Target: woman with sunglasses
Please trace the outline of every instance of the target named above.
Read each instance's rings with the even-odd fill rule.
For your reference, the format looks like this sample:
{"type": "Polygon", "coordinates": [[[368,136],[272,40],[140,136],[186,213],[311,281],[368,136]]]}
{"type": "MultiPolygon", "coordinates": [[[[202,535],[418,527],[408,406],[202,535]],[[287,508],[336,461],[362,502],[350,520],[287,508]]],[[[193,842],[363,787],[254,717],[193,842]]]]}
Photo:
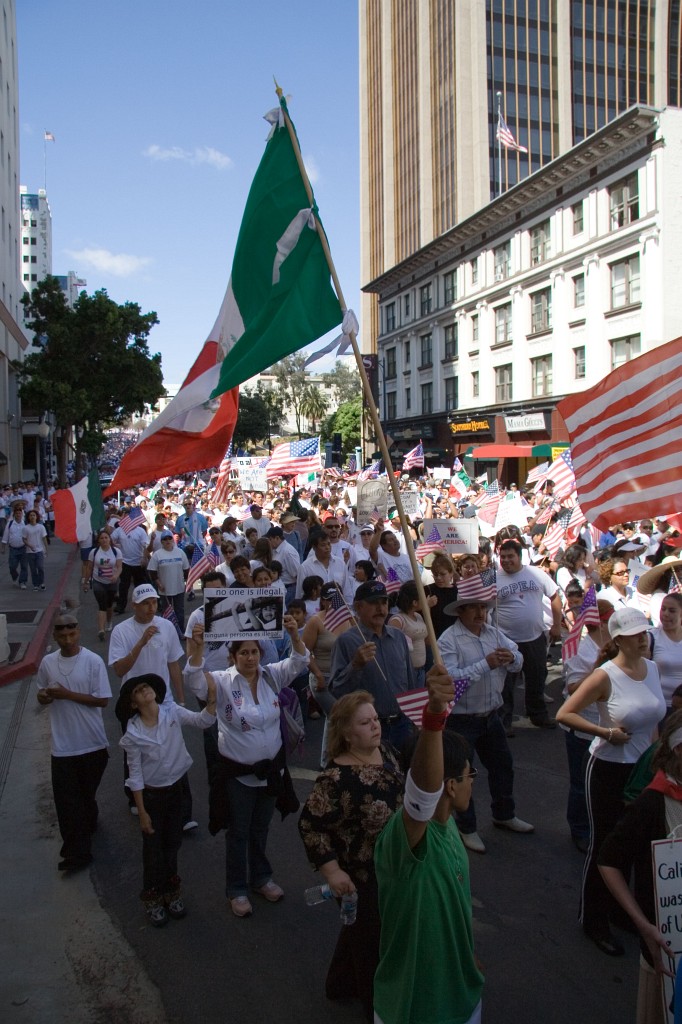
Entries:
{"type": "Polygon", "coordinates": [[[598,569],[599,577],[604,587],[599,593],[600,599],[609,601],[615,609],[625,608],[630,604],[633,596],[633,588],[629,586],[629,572],[627,562],[620,558],[615,559],[607,559],[599,564],[598,569]]]}

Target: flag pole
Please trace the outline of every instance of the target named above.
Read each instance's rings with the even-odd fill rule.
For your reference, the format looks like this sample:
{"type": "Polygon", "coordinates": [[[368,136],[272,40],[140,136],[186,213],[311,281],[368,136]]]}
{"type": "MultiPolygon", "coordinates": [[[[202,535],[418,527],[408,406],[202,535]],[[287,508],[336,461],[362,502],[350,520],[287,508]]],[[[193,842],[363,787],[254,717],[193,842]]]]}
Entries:
{"type": "MultiPolygon", "coordinates": [[[[349,335],[368,408],[398,513],[418,593],[420,607],[435,663],[442,665],[442,659],[437,645],[437,641],[410,533],[382,427],[373,398],[357,341],[355,332],[351,331],[349,335]]],[[[313,194],[294,129],[285,106],[280,106],[290,138],[301,176],[314,214],[320,240],[327,262],[338,300],[343,310],[347,309],[342,290],[325,233],[316,213],[313,194]]],[[[283,91],[275,81],[278,98],[282,101],[283,91]]]]}

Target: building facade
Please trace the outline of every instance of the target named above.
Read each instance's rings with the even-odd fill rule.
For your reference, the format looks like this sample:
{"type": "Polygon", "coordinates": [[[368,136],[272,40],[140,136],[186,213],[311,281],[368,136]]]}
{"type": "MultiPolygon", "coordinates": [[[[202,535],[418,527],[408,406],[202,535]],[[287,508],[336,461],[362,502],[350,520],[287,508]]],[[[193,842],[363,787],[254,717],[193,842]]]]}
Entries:
{"type": "MultiPolygon", "coordinates": [[[[372,281],[571,148],[633,105],[663,107],[682,103],[681,0],[411,0],[359,0],[361,128],[361,272],[363,282],[372,281]],[[499,148],[496,139],[498,104],[512,134],[528,153],[499,148]]],[[[362,307],[362,338],[365,351],[375,351],[379,327],[377,305],[368,296],[362,307]]]]}
{"type": "Polygon", "coordinates": [[[468,466],[477,473],[488,466],[509,483],[569,440],[555,406],[562,397],[591,387],[614,368],[637,355],[682,335],[682,290],[677,286],[679,241],[682,236],[682,202],[678,171],[682,157],[682,110],[633,107],[372,282],[366,289],[378,297],[380,330],[378,342],[379,402],[385,426],[400,452],[408,450],[420,436],[441,458],[474,457],[468,466]]]}
{"type": "Polygon", "coordinates": [[[23,291],[31,294],[37,283],[52,273],[52,219],[49,204],[45,190],[41,189],[36,193],[29,193],[26,186],[20,186],[21,225],[21,243],[20,254],[23,291]]]}

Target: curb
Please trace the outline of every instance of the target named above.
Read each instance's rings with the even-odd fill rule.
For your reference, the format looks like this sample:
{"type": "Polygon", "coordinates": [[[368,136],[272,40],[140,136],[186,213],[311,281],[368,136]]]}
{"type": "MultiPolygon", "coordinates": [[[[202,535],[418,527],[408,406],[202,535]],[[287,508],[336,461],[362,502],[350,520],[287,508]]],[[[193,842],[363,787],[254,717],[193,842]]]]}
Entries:
{"type": "Polygon", "coordinates": [[[71,569],[79,554],[78,547],[74,549],[68,556],[61,579],[50,601],[42,614],[39,625],[23,659],[4,668],[0,668],[0,687],[36,673],[42,659],[48,636],[51,630],[53,621],[61,605],[62,597],[68,581],[71,569]]]}

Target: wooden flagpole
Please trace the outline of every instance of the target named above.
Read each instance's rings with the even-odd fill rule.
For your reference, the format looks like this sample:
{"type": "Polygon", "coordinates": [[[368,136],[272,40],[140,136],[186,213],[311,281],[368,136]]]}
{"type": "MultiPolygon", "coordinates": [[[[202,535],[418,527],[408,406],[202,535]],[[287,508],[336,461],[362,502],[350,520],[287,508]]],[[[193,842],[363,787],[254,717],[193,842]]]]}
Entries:
{"type": "MultiPolygon", "coordinates": [[[[436,638],[413,544],[385,438],[366,374],[355,333],[353,330],[349,336],[361,380],[366,401],[398,513],[418,593],[421,613],[425,624],[435,663],[443,665],[436,638]]],[[[303,182],[314,214],[319,236],[339,302],[343,310],[347,308],[325,232],[317,216],[313,194],[294,129],[285,106],[281,108],[303,182]]],[[[277,95],[281,102],[283,91],[275,81],[277,95]]]]}

